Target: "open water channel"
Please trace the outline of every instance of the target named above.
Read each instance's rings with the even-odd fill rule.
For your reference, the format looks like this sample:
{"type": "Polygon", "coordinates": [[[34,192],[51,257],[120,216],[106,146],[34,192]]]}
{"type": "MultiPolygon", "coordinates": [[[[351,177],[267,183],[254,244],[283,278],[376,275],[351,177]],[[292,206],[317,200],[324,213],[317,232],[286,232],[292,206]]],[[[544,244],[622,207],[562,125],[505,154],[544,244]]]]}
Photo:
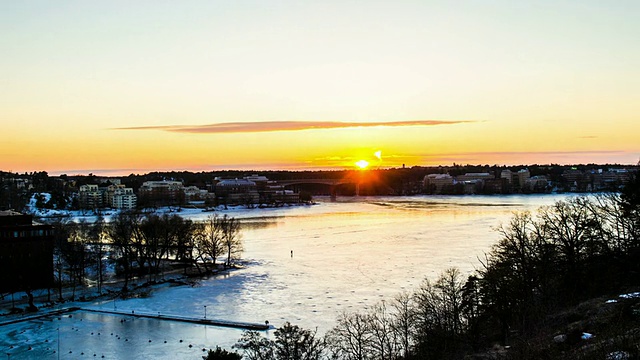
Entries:
{"type": "MultiPolygon", "coordinates": [[[[566,197],[562,195],[533,195],[529,196],[472,196],[456,197],[442,196],[341,198],[336,202],[320,199],[317,205],[267,209],[230,210],[226,213],[242,220],[245,268],[200,281],[197,286],[166,286],[155,289],[145,298],[79,304],[85,308],[200,318],[215,319],[261,323],[267,320],[276,327],[287,321],[322,334],[331,328],[340,312],[361,311],[382,300],[390,300],[401,291],[413,291],[426,278],[435,279],[445,268],[456,267],[467,275],[480,265],[479,260],[500,237],[494,228],[508,222],[514,212],[536,209],[566,197]]],[[[242,335],[242,330],[79,311],[69,314],[39,319],[0,327],[0,347],[8,359],[91,359],[95,358],[124,359],[156,358],[201,359],[204,350],[219,345],[229,349],[242,335]]],[[[196,220],[204,220],[210,213],[184,211],[183,216],[196,220]]],[[[272,336],[272,331],[265,331],[266,336],[272,336]]]]}

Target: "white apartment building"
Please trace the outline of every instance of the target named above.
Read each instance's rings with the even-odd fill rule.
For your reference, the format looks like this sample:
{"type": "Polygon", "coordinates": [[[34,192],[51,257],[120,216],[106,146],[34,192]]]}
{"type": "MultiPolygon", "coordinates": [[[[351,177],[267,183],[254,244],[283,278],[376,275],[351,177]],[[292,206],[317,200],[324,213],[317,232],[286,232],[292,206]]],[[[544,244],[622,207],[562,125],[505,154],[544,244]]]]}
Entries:
{"type": "Polygon", "coordinates": [[[137,198],[133,191],[133,189],[131,188],[118,187],[114,192],[112,200],[112,207],[118,209],[123,209],[128,210],[135,209],[137,204],[137,198]]]}
{"type": "Polygon", "coordinates": [[[144,192],[151,192],[155,191],[162,192],[172,192],[181,191],[183,188],[183,183],[180,181],[171,181],[163,180],[161,181],[147,181],[143,183],[139,190],[139,191],[144,192]]]}
{"type": "Polygon", "coordinates": [[[105,189],[107,190],[103,190],[103,197],[105,205],[111,207],[115,207],[114,204],[114,196],[117,189],[121,189],[126,187],[123,185],[110,185],[105,189]]]}
{"type": "Polygon", "coordinates": [[[81,185],[79,188],[79,196],[78,198],[80,207],[86,209],[90,209],[101,208],[103,205],[103,201],[102,194],[99,190],[98,185],[94,184],[88,184],[86,185],[81,185]]]}
{"type": "Polygon", "coordinates": [[[202,200],[207,199],[205,198],[209,197],[209,193],[207,190],[203,190],[199,188],[196,186],[189,186],[183,188],[184,193],[187,201],[202,200]]]}

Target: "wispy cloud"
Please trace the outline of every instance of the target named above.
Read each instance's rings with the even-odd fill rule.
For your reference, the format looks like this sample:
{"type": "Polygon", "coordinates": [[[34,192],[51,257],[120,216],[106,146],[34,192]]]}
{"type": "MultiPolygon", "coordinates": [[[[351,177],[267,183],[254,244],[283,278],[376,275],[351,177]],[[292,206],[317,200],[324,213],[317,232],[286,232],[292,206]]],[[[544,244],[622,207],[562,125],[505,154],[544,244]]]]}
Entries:
{"type": "Polygon", "coordinates": [[[328,121],[276,121],[254,122],[236,122],[218,123],[203,125],[179,125],[157,126],[146,126],[114,128],[113,130],[158,130],[172,132],[205,134],[210,133],[247,133],[264,132],[287,131],[295,131],[321,129],[356,128],[357,127],[379,127],[383,126],[392,127],[421,126],[449,125],[478,122],[474,120],[407,120],[405,121],[371,122],[350,122],[328,121]]]}
{"type": "Polygon", "coordinates": [[[621,163],[632,164],[637,155],[626,151],[614,150],[593,150],[579,151],[506,151],[484,152],[437,153],[431,153],[419,154],[420,158],[420,163],[427,165],[454,162],[466,164],[517,164],[552,163],[567,164],[590,163],[621,163]]]}
{"type": "MultiPolygon", "coordinates": [[[[470,152],[465,152],[455,153],[455,155],[479,155],[483,156],[488,155],[512,155],[516,156],[521,155],[589,155],[606,154],[604,155],[613,154],[623,154],[627,152],[619,150],[578,150],[576,151],[500,151],[470,152]]],[[[440,156],[444,154],[427,154],[430,156],[440,156]]]]}

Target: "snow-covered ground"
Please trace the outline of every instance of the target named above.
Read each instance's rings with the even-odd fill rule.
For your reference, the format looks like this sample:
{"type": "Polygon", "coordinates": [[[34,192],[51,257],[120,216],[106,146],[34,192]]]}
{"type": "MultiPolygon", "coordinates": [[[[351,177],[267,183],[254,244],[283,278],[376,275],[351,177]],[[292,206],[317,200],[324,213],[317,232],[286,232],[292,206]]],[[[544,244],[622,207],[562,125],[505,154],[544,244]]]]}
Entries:
{"type": "MultiPolygon", "coordinates": [[[[314,205],[299,204],[285,205],[281,207],[248,208],[245,206],[219,206],[211,210],[215,211],[205,211],[192,205],[188,204],[182,207],[170,206],[157,208],[152,211],[158,214],[176,214],[182,217],[194,220],[204,220],[210,215],[217,214],[221,215],[226,214],[233,217],[240,218],[254,218],[278,216],[283,216],[288,213],[291,208],[310,207],[314,205]]],[[[49,218],[67,215],[75,222],[79,222],[83,220],[87,222],[94,222],[98,215],[89,210],[64,210],[40,208],[36,206],[38,196],[42,196],[45,203],[49,201],[52,196],[48,193],[34,193],[27,204],[25,211],[26,212],[40,218],[49,218]]],[[[103,209],[101,213],[107,223],[121,211],[117,209],[103,209]]]]}

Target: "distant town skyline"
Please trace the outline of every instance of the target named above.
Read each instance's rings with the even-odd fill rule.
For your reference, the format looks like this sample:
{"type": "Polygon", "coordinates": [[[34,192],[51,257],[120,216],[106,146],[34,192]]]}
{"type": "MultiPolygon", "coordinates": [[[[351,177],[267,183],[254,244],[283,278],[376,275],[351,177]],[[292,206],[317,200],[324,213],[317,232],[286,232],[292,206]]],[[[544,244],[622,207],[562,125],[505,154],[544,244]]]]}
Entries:
{"type": "Polygon", "coordinates": [[[640,68],[638,2],[622,0],[610,4],[594,0],[517,2],[502,0],[490,2],[402,1],[398,2],[194,1],[181,2],[127,1],[98,2],[64,1],[3,2],[0,6],[0,112],[4,135],[0,145],[0,170],[18,172],[43,170],[53,174],[89,174],[111,176],[158,171],[353,169],[362,159],[373,167],[428,166],[459,163],[500,165],[604,163],[635,164],[640,160],[640,68]]]}

